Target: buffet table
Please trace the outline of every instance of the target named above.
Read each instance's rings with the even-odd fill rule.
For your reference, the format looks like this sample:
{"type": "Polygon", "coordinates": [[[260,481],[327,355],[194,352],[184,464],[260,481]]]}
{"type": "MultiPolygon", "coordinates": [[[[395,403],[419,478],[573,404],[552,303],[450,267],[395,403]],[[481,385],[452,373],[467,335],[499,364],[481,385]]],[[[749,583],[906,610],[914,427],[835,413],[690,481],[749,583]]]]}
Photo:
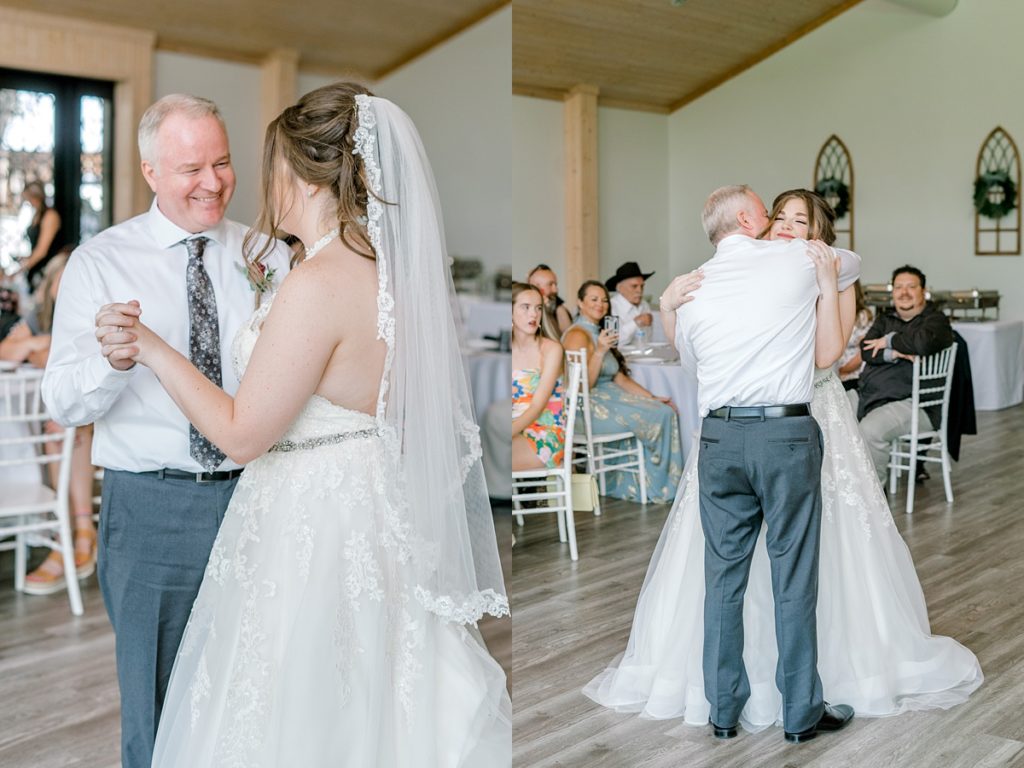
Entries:
{"type": "Polygon", "coordinates": [[[512,386],[511,353],[485,350],[464,351],[463,356],[468,373],[473,397],[476,420],[478,424],[492,402],[510,398],[512,386]]]}

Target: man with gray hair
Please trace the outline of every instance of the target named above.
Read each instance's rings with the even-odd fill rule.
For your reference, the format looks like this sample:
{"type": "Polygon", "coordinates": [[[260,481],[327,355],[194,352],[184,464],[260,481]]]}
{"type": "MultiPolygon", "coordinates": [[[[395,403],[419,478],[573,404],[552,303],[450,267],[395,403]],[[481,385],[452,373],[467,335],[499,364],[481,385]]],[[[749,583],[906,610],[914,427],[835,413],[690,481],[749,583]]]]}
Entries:
{"type": "MultiPolygon", "coordinates": [[[[678,338],[696,363],[702,425],[698,458],[698,480],[702,527],[705,535],[704,682],[715,737],[733,738],[751,688],[743,661],[743,603],[751,561],[763,521],[772,574],[778,656],[776,683],[783,697],[783,720],[786,740],[803,741],[847,725],[854,712],[845,705],[825,705],[817,665],[816,613],[821,497],[822,435],[809,407],[813,392],[816,309],[819,295],[838,294],[836,253],[823,243],[800,240],[759,240],[769,223],[764,202],[746,185],[719,188],[709,198],[703,211],[703,226],[717,252],[702,268],[702,275],[677,277],[662,296],[662,312],[678,310],[678,338]],[[695,278],[700,286],[685,300],[695,278]]],[[[846,271],[860,268],[852,254],[843,266],[846,271]]]]}
{"type": "Polygon", "coordinates": [[[282,244],[267,258],[263,281],[250,279],[241,251],[247,228],[224,217],[236,184],[224,122],[213,101],[173,94],[157,101],[143,115],[138,134],[142,173],[156,196],[149,211],[106,230],[76,249],[67,266],[56,307],[50,356],[43,382],[43,397],[53,418],[66,427],[94,423],[93,463],[105,468],[99,539],[99,582],[116,638],[116,657],[121,697],[122,765],[131,768],[149,767],[162,704],[177,649],[222,519],[241,469],[190,425],[149,369],[109,354],[115,345],[136,340],[128,323],[110,325],[109,305],[137,298],[146,309],[146,323],[169,344],[192,359],[208,377],[233,395],[240,384],[231,362],[232,338],[255,307],[254,290],[271,289],[275,270],[281,277],[287,268],[287,251],[282,244]]]}

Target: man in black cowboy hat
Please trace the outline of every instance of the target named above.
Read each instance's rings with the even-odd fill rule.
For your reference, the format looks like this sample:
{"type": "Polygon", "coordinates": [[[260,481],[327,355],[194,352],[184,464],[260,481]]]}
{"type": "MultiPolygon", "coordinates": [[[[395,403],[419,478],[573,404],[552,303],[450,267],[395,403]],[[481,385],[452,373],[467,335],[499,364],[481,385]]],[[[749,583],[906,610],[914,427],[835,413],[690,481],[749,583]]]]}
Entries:
{"type": "Polygon", "coordinates": [[[620,317],[619,338],[619,345],[628,345],[633,341],[639,329],[641,336],[645,336],[649,341],[651,337],[653,316],[649,305],[643,298],[645,281],[655,273],[643,273],[637,262],[630,261],[619,266],[615,274],[605,282],[611,294],[611,313],[620,317]]]}

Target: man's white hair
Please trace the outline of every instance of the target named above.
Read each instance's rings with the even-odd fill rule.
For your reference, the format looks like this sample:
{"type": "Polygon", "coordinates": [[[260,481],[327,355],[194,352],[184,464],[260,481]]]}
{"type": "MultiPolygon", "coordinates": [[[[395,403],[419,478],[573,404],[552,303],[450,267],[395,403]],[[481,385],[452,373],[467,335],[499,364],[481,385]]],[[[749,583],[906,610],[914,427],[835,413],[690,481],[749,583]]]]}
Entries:
{"type": "Polygon", "coordinates": [[[740,211],[750,209],[752,189],[747,185],[731,185],[718,188],[707,199],[702,214],[702,224],[705,232],[713,245],[717,245],[721,239],[740,230],[737,215],[740,211]]]}
{"type": "Polygon", "coordinates": [[[145,112],[141,118],[138,130],[138,143],[141,159],[155,166],[158,154],[157,137],[160,127],[165,119],[172,114],[179,113],[193,119],[211,116],[217,119],[226,132],[226,127],[222,116],[216,104],[212,100],[185,94],[170,94],[153,103],[145,112]]]}

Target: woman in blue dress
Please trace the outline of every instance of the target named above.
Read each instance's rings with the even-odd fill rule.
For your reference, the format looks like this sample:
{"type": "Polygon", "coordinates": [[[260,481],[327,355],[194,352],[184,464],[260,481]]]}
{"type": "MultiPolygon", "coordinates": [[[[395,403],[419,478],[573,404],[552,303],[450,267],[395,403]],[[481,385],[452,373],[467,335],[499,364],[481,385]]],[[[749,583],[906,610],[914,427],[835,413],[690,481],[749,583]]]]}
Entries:
{"type": "MultiPolygon", "coordinates": [[[[563,337],[563,346],[567,351],[585,349],[587,354],[592,429],[596,436],[627,431],[634,433],[644,445],[647,499],[651,502],[670,502],[674,497],[683,468],[683,463],[677,414],[669,399],[655,396],[631,378],[623,357],[615,347],[618,334],[602,329],[604,317],[609,314],[610,298],[606,287],[600,282],[591,280],[583,283],[578,292],[579,316],[563,337]]],[[[620,499],[639,500],[640,494],[637,475],[629,472],[610,472],[606,478],[606,494],[620,499]]]]}

